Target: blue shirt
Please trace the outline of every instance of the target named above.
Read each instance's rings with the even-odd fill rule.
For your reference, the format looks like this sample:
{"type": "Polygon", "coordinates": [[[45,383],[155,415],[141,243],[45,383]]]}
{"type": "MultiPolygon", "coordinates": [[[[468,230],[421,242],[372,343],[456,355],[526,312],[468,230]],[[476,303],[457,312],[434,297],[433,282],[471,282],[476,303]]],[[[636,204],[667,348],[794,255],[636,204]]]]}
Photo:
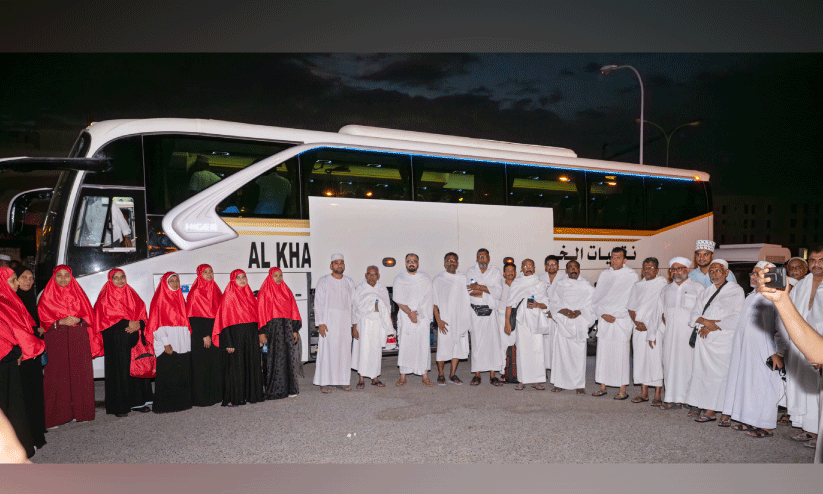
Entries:
{"type": "MultiPolygon", "coordinates": [[[[702,284],[705,288],[713,284],[708,273],[704,274],[702,272],[699,268],[697,268],[690,271],[688,276],[693,280],[702,284]]],[[[737,283],[736,279],[730,270],[726,279],[730,282],[737,283]]]]}

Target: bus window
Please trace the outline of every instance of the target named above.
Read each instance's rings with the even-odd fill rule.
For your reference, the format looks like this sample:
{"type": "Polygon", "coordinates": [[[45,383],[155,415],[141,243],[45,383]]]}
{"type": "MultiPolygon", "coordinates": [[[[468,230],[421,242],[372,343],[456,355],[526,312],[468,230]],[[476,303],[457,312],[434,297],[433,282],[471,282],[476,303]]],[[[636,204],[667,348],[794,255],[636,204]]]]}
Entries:
{"type": "Polygon", "coordinates": [[[410,161],[408,155],[324,148],[310,151],[299,156],[303,173],[304,187],[307,196],[315,196],[411,201],[410,174],[410,161]]]}
{"type": "Polygon", "coordinates": [[[702,182],[690,180],[671,180],[646,177],[645,182],[645,187],[647,202],[646,213],[647,229],[658,229],[673,225],[699,216],[709,212],[705,191],[702,182]]]}
{"type": "Polygon", "coordinates": [[[585,227],[585,178],[584,173],[540,166],[507,165],[507,173],[509,197],[509,205],[553,208],[554,227],[585,227]]]}
{"type": "Polygon", "coordinates": [[[414,172],[415,200],[430,202],[467,203],[505,205],[505,166],[500,163],[488,163],[479,161],[423,156],[413,156],[412,163],[414,172]]]}
{"type": "Polygon", "coordinates": [[[146,135],[144,139],[144,144],[147,180],[152,186],[147,189],[147,206],[149,214],[163,215],[179,203],[253,163],[277,153],[292,146],[292,144],[211,137],[182,135],[146,135]]]}
{"type": "Polygon", "coordinates": [[[619,229],[634,229],[641,230],[645,228],[644,221],[644,198],[643,179],[639,177],[606,173],[586,172],[586,177],[588,188],[588,218],[587,227],[592,228],[619,229]]]}
{"type": "Polygon", "coordinates": [[[111,198],[104,196],[85,196],[81,202],[80,217],[74,236],[74,246],[85,247],[133,248],[134,242],[134,200],[130,197],[117,197],[111,198]]]}
{"type": "Polygon", "coordinates": [[[228,216],[287,218],[300,218],[298,175],[298,161],[296,157],[280,164],[243,186],[219,204],[217,210],[220,215],[228,216]]]}
{"type": "MultiPolygon", "coordinates": [[[[84,179],[84,183],[91,184],[128,186],[144,187],[144,181],[142,147],[142,136],[130,136],[113,141],[107,144],[95,153],[94,158],[107,158],[111,160],[112,169],[102,173],[87,173],[84,179]]],[[[85,144],[79,143],[80,148],[85,144]]]]}

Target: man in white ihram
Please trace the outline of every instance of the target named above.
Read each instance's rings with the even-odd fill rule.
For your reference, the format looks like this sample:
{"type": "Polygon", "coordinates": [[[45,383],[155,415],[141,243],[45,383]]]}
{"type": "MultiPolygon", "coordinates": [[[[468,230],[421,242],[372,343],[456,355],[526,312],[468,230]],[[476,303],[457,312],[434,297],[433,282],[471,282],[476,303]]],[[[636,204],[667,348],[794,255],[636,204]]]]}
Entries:
{"type": "Polygon", "coordinates": [[[477,251],[476,258],[477,264],[467,270],[466,275],[470,282],[469,290],[470,302],[472,309],[470,314],[471,320],[471,370],[474,374],[472,384],[481,385],[481,372],[490,371],[490,384],[501,387],[504,383],[494,375],[504,364],[504,359],[501,353],[501,344],[500,331],[497,315],[495,311],[498,307],[498,301],[502,294],[503,288],[502,274],[497,267],[489,267],[490,255],[488,249],[482,248],[477,251]]]}
{"type": "MultiPolygon", "coordinates": [[[[702,423],[716,420],[716,411],[722,411],[724,408],[732,345],[745,296],[743,290],[738,284],[727,281],[728,263],[721,259],[714,259],[709,267],[709,274],[713,284],[705,289],[697,300],[690,317],[690,325],[698,330],[694,352],[693,370],[686,402],[703,411],[694,421],[702,423]]],[[[724,426],[730,425],[729,418],[724,414],[719,425],[724,426]]]]}
{"type": "Polygon", "coordinates": [[[641,394],[632,399],[632,403],[639,403],[649,401],[649,386],[655,387],[655,395],[651,405],[656,406],[662,405],[661,394],[663,383],[662,346],[658,341],[658,330],[662,323],[661,318],[662,314],[661,293],[668,283],[667,279],[658,276],[659,268],[659,261],[652,256],[643,261],[641,274],[642,278],[632,287],[627,306],[631,318],[634,323],[634,327],[632,335],[634,375],[634,384],[641,384],[641,394]]]}
{"type": "MultiPolygon", "coordinates": [[[[566,277],[566,273],[559,270],[559,265],[560,257],[553,255],[548,255],[544,261],[544,267],[545,273],[540,275],[540,279],[546,283],[547,287],[547,298],[551,300],[556,283],[566,277]]],[[[550,370],[552,366],[552,345],[554,338],[554,321],[550,321],[549,329],[549,333],[544,335],[544,356],[546,371],[550,370]]]]}
{"type": "Polygon", "coordinates": [[[572,259],[566,265],[566,277],[557,281],[549,304],[551,318],[555,321],[554,335],[552,346],[552,363],[551,382],[554,386],[552,392],[559,392],[565,389],[576,389],[577,395],[585,395],[585,388],[588,330],[596,318],[592,308],[592,298],[595,288],[584,278],[580,278],[580,264],[572,259]]]}
{"type": "Polygon", "coordinates": [[[663,306],[662,324],[658,329],[658,343],[662,340],[662,358],[665,388],[664,403],[659,407],[663,410],[681,409],[686,399],[693,369],[694,351],[689,345],[692,329],[689,325],[689,318],[698,298],[705,288],[698,282],[688,277],[692,261],[683,257],[674,257],[669,262],[672,283],[663,288],[661,301],[663,306]]]}
{"type": "Polygon", "coordinates": [[[387,336],[392,330],[390,311],[391,303],[387,289],[379,280],[380,276],[379,269],[372,265],[367,268],[365,275],[365,281],[356,287],[354,295],[353,322],[352,368],[359,372],[359,381],[356,388],[361,390],[365,388],[364,377],[372,378],[371,385],[379,387],[386,387],[378,378],[382,371],[382,350],[386,343],[387,336]]]}
{"type": "MultiPolygon", "coordinates": [[[[802,428],[801,432],[791,438],[810,448],[815,448],[818,440],[818,432],[820,428],[819,416],[820,396],[819,392],[821,383],[820,366],[810,364],[794,343],[790,342],[786,356],[787,384],[787,411],[791,419],[792,426],[802,428]]],[[[809,274],[802,278],[788,294],[803,319],[819,333],[823,335],[823,246],[811,248],[808,256],[809,274]]],[[[779,323],[781,332],[787,334],[781,319],[779,323]]]]}
{"type": "Polygon", "coordinates": [[[449,382],[462,386],[462,382],[455,374],[459,359],[468,359],[469,351],[468,331],[471,325],[470,313],[471,309],[467,290],[468,282],[463,274],[456,271],[459,264],[457,253],[449,252],[444,257],[444,271],[440,273],[432,280],[433,294],[433,312],[438,328],[436,359],[438,370],[438,385],[446,385],[444,374],[445,361],[451,361],[449,382]]]}
{"type": "Polygon", "coordinates": [[[333,254],[331,258],[330,268],[333,273],[323,276],[318,280],[315,292],[315,321],[318,325],[320,336],[313,384],[321,386],[321,393],[331,393],[331,386],[336,386],[345,391],[351,391],[351,386],[352,304],[354,297],[355,286],[353,280],[343,274],[345,270],[344,258],[342,254],[333,254]]]}
{"type": "Polygon", "coordinates": [[[509,336],[512,332],[510,321],[511,310],[516,307],[516,325],[514,329],[516,334],[517,372],[519,383],[515,389],[522,391],[527,383],[537,390],[545,390],[543,385],[546,381],[544,357],[543,337],[549,324],[547,316],[548,302],[545,283],[534,274],[535,270],[534,262],[530,259],[525,259],[521,264],[522,276],[517,277],[511,284],[505,320],[505,333],[509,336]]]}
{"type": "MultiPolygon", "coordinates": [[[[772,436],[777,423],[777,405],[783,393],[783,386],[778,370],[783,368],[782,357],[787,350],[788,342],[777,328],[778,315],[774,304],[754,289],[746,298],[741,312],[733,341],[723,414],[740,423],[732,427],[737,431],[746,431],[750,436],[761,438],[772,436]],[[772,365],[767,367],[766,362],[770,360],[772,365]]],[[[758,275],[768,263],[760,260],[750,274],[750,283],[753,288],[757,287],[758,275]]]]}
{"type": "Polygon", "coordinates": [[[516,376],[516,329],[510,334],[505,333],[508,300],[511,286],[517,275],[517,266],[513,263],[504,264],[502,290],[499,298],[497,302],[497,307],[496,316],[499,328],[501,345],[500,349],[502,366],[500,371],[501,373],[501,379],[504,384],[509,383],[518,383],[516,376]]]}
{"type": "Polygon", "coordinates": [[[595,381],[601,385],[599,390],[593,392],[593,396],[607,395],[606,386],[620,387],[620,393],[613,398],[620,401],[628,398],[626,387],[630,380],[630,341],[633,324],[628,313],[626,306],[632,286],[638,281],[638,275],[634,270],[625,265],[626,250],[622,247],[616,247],[612,250],[610,259],[611,267],[600,274],[592,299],[593,309],[598,318],[595,381]]]}
{"type": "Polygon", "coordinates": [[[400,387],[406,384],[406,374],[422,375],[422,382],[429,387],[435,384],[428,378],[428,372],[431,366],[430,327],[433,311],[433,291],[431,278],[424,272],[418,270],[419,266],[419,257],[415,254],[411,253],[406,255],[405,260],[406,272],[396,276],[394,281],[393,298],[400,308],[398,315],[399,348],[397,362],[400,372],[400,378],[395,384],[400,387]]]}

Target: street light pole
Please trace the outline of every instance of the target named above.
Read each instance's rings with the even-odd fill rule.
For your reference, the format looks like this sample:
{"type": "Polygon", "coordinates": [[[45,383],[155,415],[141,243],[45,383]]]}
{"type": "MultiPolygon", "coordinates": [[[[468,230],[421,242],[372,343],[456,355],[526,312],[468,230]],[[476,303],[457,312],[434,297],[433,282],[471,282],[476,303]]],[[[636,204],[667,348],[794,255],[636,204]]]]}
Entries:
{"type": "Polygon", "coordinates": [[[689,126],[696,126],[700,124],[701,120],[694,121],[685,123],[675,128],[668,133],[659,125],[653,122],[647,120],[643,120],[637,119],[636,121],[642,125],[643,122],[650,124],[658,128],[663,134],[666,140],[666,168],[669,164],[669,150],[670,140],[673,134],[678,130],[684,127],[689,126]]]}
{"type": "Polygon", "coordinates": [[[623,65],[619,66],[615,65],[602,66],[600,70],[603,75],[608,75],[616,70],[627,68],[631,69],[636,75],[640,84],[641,96],[640,131],[639,159],[639,163],[643,165],[643,155],[644,127],[642,123],[644,120],[644,88],[640,74],[635,68],[629,65],[623,65]]]}

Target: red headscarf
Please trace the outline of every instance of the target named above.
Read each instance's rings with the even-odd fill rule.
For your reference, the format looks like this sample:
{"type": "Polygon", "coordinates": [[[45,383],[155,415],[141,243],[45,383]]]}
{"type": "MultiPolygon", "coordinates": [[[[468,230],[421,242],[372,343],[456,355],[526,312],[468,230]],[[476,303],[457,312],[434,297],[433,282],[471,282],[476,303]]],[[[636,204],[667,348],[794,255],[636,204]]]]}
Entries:
{"type": "Polygon", "coordinates": [[[0,270],[0,358],[5,357],[14,345],[21,346],[23,358],[28,359],[40,354],[44,348],[44,342],[35,336],[32,329],[36,324],[26,309],[25,306],[8,283],[8,279],[16,274],[11,268],[3,267],[0,270]]]}
{"type": "Polygon", "coordinates": [[[54,268],[52,277],[47,284],[38,303],[38,314],[41,321],[41,326],[48,332],[54,323],[68,316],[74,316],[82,319],[87,323],[92,356],[97,357],[103,355],[102,337],[95,326],[95,314],[88,297],[73,276],[71,268],[65,265],[60,265],[54,268]],[[71,276],[70,282],[66,287],[62,287],[57,284],[54,275],[61,270],[66,270],[71,276]]]}
{"type": "Polygon", "coordinates": [[[186,303],[188,317],[192,317],[215,318],[222,298],[222,293],[214,280],[206,281],[202,276],[204,270],[212,267],[207,264],[201,264],[197,269],[197,278],[191,287],[189,291],[186,303]]]}
{"type": "Polygon", "coordinates": [[[280,284],[277,284],[271,276],[276,272],[282,271],[279,267],[274,267],[269,270],[269,274],[262,285],[258,293],[258,323],[261,328],[274,318],[283,318],[301,321],[301,317],[293,293],[283,280],[280,284]]]}
{"type": "Polygon", "coordinates": [[[234,325],[253,322],[258,324],[257,309],[257,302],[249,285],[242,288],[237,285],[236,281],[236,277],[241,274],[246,274],[243,270],[238,269],[233,271],[230,276],[230,280],[225,290],[215,319],[212,340],[215,345],[219,346],[219,335],[224,328],[234,325]]]}
{"type": "Polygon", "coordinates": [[[153,345],[153,333],[158,329],[165,326],[186,327],[191,331],[188,318],[186,314],[186,304],[180,287],[175,292],[171,289],[168,283],[169,278],[178,274],[172,272],[167,272],[163,276],[157,288],[150,304],[150,314],[146,330],[147,339],[152,340],[148,343],[153,345]]]}
{"type": "Polygon", "coordinates": [[[137,321],[141,320],[147,323],[148,319],[145,304],[133,288],[127,284],[123,287],[117,287],[113,282],[113,276],[119,272],[124,272],[118,268],[114,268],[108,274],[108,281],[101,290],[94,307],[96,319],[96,327],[102,331],[116,324],[121,320],[137,321]]]}

